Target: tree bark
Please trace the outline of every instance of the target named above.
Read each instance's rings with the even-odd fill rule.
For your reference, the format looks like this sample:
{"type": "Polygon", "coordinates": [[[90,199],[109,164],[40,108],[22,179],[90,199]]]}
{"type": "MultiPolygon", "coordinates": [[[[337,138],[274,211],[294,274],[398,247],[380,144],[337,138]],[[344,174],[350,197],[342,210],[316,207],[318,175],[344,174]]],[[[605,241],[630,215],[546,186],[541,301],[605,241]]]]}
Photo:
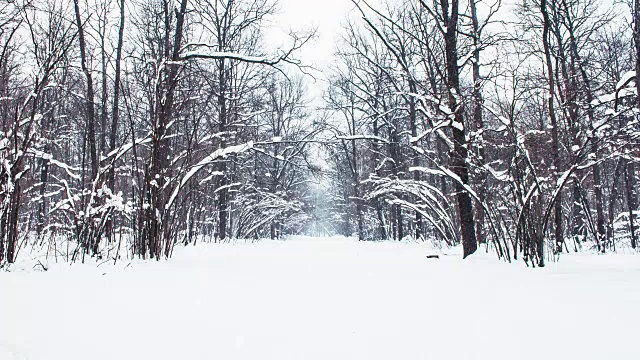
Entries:
{"type": "Polygon", "coordinates": [[[144,214],[145,219],[143,231],[143,239],[146,244],[151,256],[159,259],[162,254],[162,242],[166,240],[168,227],[163,222],[163,216],[165,212],[166,194],[162,192],[165,182],[166,163],[169,155],[169,148],[166,136],[168,131],[167,127],[172,118],[177,78],[179,67],[178,61],[183,35],[184,19],[186,14],[187,0],[181,0],[180,10],[176,11],[176,25],[174,34],[173,49],[170,50],[169,43],[170,19],[171,11],[165,2],[165,29],[167,38],[165,43],[166,54],[171,53],[169,59],[172,63],[167,65],[168,73],[162,87],[158,88],[158,114],[154,125],[150,163],[145,181],[145,193],[149,205],[144,214]]]}
{"type": "MultiPolygon", "coordinates": [[[[225,161],[222,161],[219,166],[221,173],[220,180],[218,185],[221,189],[218,196],[218,209],[219,213],[218,230],[218,240],[223,241],[227,236],[228,210],[228,196],[226,187],[228,182],[227,179],[227,165],[225,161]]],[[[223,148],[227,145],[225,139],[227,128],[227,111],[226,92],[227,78],[225,73],[226,67],[225,59],[221,59],[219,62],[218,79],[220,87],[218,96],[219,116],[219,130],[221,137],[220,147],[223,148]]],[[[223,51],[221,43],[219,51],[223,51]]]]}
{"type": "MultiPolygon", "coordinates": [[[[121,80],[121,64],[123,43],[125,23],[125,0],[120,0],[120,22],[118,30],[118,36],[116,50],[114,84],[113,103],[112,118],[110,126],[109,139],[109,152],[115,151],[116,147],[117,134],[119,119],[120,84],[121,80]]],[[[115,193],[115,164],[112,164],[107,174],[107,183],[110,190],[115,193]]],[[[113,219],[110,219],[106,227],[107,237],[111,238],[113,226],[113,219]]]]}
{"type": "MultiPolygon", "coordinates": [[[[552,155],[554,168],[554,172],[557,176],[560,171],[559,143],[558,128],[554,105],[555,89],[555,79],[550,46],[549,42],[550,26],[550,19],[547,10],[547,0],[541,0],[540,7],[543,19],[543,31],[542,38],[545,57],[548,84],[549,88],[548,107],[551,125],[552,139],[552,155]]],[[[562,252],[563,242],[562,215],[562,197],[560,193],[555,200],[554,207],[555,233],[555,252],[562,252]]],[[[541,255],[543,251],[543,247],[541,243],[540,249],[541,255]]],[[[543,241],[543,235],[540,240],[543,241]]]]}
{"type": "Polygon", "coordinates": [[[93,80],[91,72],[87,64],[86,44],[84,31],[79,8],[78,0],[74,0],[74,6],[76,23],[78,30],[78,36],[80,49],[81,63],[81,67],[87,82],[86,97],[85,102],[86,106],[87,124],[87,140],[89,145],[91,174],[92,181],[96,179],[98,172],[98,164],[95,133],[95,116],[94,95],[93,80]]]}
{"type": "MultiPolygon", "coordinates": [[[[484,142],[484,127],[482,105],[483,107],[483,99],[481,87],[480,60],[480,34],[478,17],[477,12],[476,0],[471,0],[470,3],[472,24],[473,28],[473,41],[474,45],[472,70],[473,80],[473,97],[474,101],[473,116],[475,130],[478,135],[478,141],[477,148],[479,161],[481,166],[486,164],[484,142]]],[[[476,206],[476,237],[480,243],[486,243],[486,238],[484,231],[484,220],[485,216],[483,206],[476,206]]],[[[481,171],[478,177],[478,196],[481,202],[485,202],[486,184],[486,171],[481,171]]]]}
{"type": "Polygon", "coordinates": [[[608,218],[608,223],[606,231],[606,239],[607,243],[615,247],[613,221],[614,223],[614,213],[616,202],[618,198],[618,180],[622,175],[623,170],[624,172],[624,160],[620,158],[617,162],[615,169],[614,174],[612,178],[613,180],[609,197],[608,218]]]}
{"type": "Polygon", "coordinates": [[[625,180],[627,200],[627,207],[629,214],[629,224],[631,243],[632,248],[635,249],[637,246],[637,237],[635,225],[635,217],[634,213],[637,209],[635,208],[637,207],[635,199],[634,188],[635,165],[632,161],[628,161],[626,168],[626,173],[625,180]]]}
{"type": "Polygon", "coordinates": [[[463,259],[477,251],[477,242],[475,230],[474,216],[471,196],[465,188],[469,183],[469,170],[467,162],[468,153],[464,123],[464,104],[459,100],[460,90],[457,45],[457,33],[459,4],[458,0],[452,0],[450,6],[447,0],[442,0],[443,19],[446,25],[445,46],[449,108],[453,113],[454,126],[452,127],[454,146],[454,151],[451,158],[452,170],[461,183],[456,182],[456,197],[459,215],[463,247],[463,259]],[[451,14],[447,13],[449,6],[451,10],[451,14]]]}
{"type": "MultiPolygon", "coordinates": [[[[629,211],[631,237],[634,248],[637,244],[637,235],[635,229],[633,211],[637,211],[637,198],[635,192],[635,166],[632,160],[627,166],[627,199],[629,211]]],[[[638,75],[640,75],[640,13],[639,15],[640,7],[640,0],[634,0],[634,34],[636,58],[635,71],[636,69],[636,89],[638,95],[636,99],[636,107],[640,109],[640,80],[638,80],[638,75]]]]}
{"type": "MultiPolygon", "coordinates": [[[[120,0],[120,22],[118,30],[118,37],[117,41],[115,65],[113,103],[112,118],[109,136],[109,150],[112,151],[116,149],[117,132],[119,120],[119,111],[121,72],[121,64],[124,35],[125,21],[125,0],[120,0]]],[[[109,187],[113,190],[115,178],[115,169],[112,167],[109,172],[108,177],[109,187]]]]}

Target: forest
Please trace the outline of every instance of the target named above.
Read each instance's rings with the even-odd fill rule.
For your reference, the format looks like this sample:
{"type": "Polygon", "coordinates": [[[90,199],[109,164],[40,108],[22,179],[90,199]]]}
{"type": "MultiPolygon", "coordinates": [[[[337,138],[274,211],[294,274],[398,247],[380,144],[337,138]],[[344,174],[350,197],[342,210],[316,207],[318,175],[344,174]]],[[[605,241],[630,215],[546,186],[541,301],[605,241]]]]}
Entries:
{"type": "Polygon", "coordinates": [[[541,267],[563,253],[633,251],[639,246],[640,118],[640,13],[640,0],[613,2],[594,0],[353,0],[336,43],[330,68],[319,69],[301,59],[318,34],[315,28],[286,30],[274,37],[274,18],[281,9],[275,0],[0,0],[0,266],[7,266],[34,249],[71,263],[93,258],[114,262],[122,257],[163,260],[172,256],[175,247],[203,242],[224,243],[239,239],[283,239],[292,235],[342,235],[362,241],[411,240],[462,248],[462,257],[486,251],[508,262],[524,261],[529,267],[541,267]]]}

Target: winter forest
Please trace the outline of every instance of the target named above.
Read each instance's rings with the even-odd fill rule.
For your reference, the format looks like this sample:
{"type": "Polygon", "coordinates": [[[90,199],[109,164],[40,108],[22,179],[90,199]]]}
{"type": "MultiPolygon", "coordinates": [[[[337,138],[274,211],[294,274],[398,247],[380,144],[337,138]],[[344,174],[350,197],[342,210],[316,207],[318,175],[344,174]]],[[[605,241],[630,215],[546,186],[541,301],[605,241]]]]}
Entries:
{"type": "Polygon", "coordinates": [[[638,86],[634,76],[640,64],[640,19],[635,12],[639,2],[608,3],[597,0],[454,1],[353,1],[337,38],[331,67],[319,69],[299,58],[313,44],[316,28],[288,30],[273,41],[273,16],[282,10],[273,0],[3,0],[0,13],[0,264],[12,263],[23,253],[38,247],[72,262],[111,257],[170,258],[176,245],[239,239],[278,239],[295,234],[350,235],[362,241],[412,239],[462,247],[464,258],[481,248],[505,260],[540,266],[555,255],[586,250],[604,252],[637,247],[640,138],[638,86]]]}
{"type": "Polygon", "coordinates": [[[640,359],[637,328],[640,318],[640,79],[640,0],[325,0],[0,0],[0,360],[117,359],[364,359],[640,359]]]}

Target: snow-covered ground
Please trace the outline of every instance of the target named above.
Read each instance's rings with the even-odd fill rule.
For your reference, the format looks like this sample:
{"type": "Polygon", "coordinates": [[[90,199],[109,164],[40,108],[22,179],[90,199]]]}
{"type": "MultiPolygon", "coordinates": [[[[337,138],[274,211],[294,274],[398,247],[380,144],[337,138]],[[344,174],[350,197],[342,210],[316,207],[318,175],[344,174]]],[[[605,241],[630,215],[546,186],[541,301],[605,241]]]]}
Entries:
{"type": "Polygon", "coordinates": [[[569,255],[543,269],[528,269],[521,263],[507,264],[480,253],[464,261],[455,251],[438,259],[425,259],[433,251],[423,244],[393,243],[360,243],[345,238],[298,238],[290,240],[240,244],[205,244],[176,250],[173,259],[159,262],[123,261],[115,265],[49,264],[49,272],[17,271],[0,273],[0,359],[50,360],[275,359],[279,360],[428,359],[640,359],[640,255],[569,255]]]}

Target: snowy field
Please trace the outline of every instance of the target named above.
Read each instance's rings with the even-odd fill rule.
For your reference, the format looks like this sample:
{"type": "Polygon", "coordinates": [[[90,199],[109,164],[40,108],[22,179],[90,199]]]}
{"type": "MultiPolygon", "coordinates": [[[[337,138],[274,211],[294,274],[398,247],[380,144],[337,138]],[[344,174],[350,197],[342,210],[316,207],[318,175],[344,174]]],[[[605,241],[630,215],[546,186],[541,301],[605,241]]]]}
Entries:
{"type": "Polygon", "coordinates": [[[464,261],[453,251],[436,259],[425,259],[432,252],[426,245],[401,243],[360,243],[344,238],[299,238],[283,241],[268,241],[252,244],[202,244],[195,247],[177,248],[172,260],[156,262],[124,261],[114,265],[50,264],[48,272],[18,270],[0,273],[0,360],[89,360],[294,359],[299,360],[408,359],[640,359],[640,255],[569,255],[543,269],[528,269],[522,263],[506,264],[482,253],[464,261]]]}

